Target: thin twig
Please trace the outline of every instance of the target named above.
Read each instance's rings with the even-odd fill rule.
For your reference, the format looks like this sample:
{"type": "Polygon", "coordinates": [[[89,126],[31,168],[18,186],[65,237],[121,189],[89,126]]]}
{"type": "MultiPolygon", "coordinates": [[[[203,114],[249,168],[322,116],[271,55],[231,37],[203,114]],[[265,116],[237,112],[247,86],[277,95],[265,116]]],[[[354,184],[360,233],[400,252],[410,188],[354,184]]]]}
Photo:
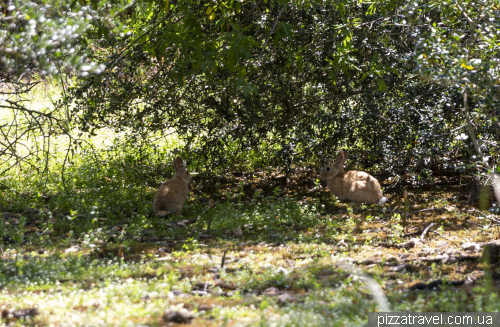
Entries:
{"type": "Polygon", "coordinates": [[[464,18],[470,23],[468,24],[475,25],[475,24],[472,20],[462,8],[459,2],[457,0],[456,5],[457,7],[464,17],[464,18]]]}
{"type": "Polygon", "coordinates": [[[426,227],[423,232],[421,236],[420,237],[421,240],[423,240],[430,229],[435,226],[435,223],[432,223],[426,227]]]}
{"type": "MultiPolygon", "coordinates": [[[[357,208],[359,209],[353,209],[352,212],[359,212],[372,211],[384,213],[403,213],[403,211],[399,210],[389,210],[385,209],[367,208],[361,209],[357,208]]],[[[407,214],[414,214],[423,212],[434,211],[443,211],[446,209],[442,208],[426,208],[428,209],[424,209],[413,211],[408,211],[407,214]]],[[[340,211],[332,213],[333,215],[338,214],[345,213],[349,213],[351,212],[346,210],[344,211],[340,211]]]]}
{"type": "Polygon", "coordinates": [[[52,116],[52,112],[48,113],[41,112],[34,110],[29,109],[21,105],[17,102],[6,99],[3,100],[15,107],[4,106],[0,106],[1,107],[9,109],[18,110],[26,112],[33,114],[35,114],[49,118],[54,120],[61,121],[61,120],[57,118],[52,116]]]}
{"type": "MultiPolygon", "coordinates": [[[[116,58],[109,66],[113,66],[115,62],[122,58],[123,54],[134,45],[141,39],[152,31],[162,23],[166,21],[166,20],[170,18],[170,15],[167,15],[166,17],[161,20],[156,24],[138,37],[123,50],[122,50],[116,58]]],[[[175,24],[183,18],[184,18],[184,16],[182,16],[172,23],[175,24]]]]}
{"type": "Polygon", "coordinates": [[[260,4],[262,1],[263,0],[259,0],[249,12],[247,13],[245,18],[240,22],[240,26],[244,26],[243,25],[251,16],[251,15],[260,4]]]}
{"type": "Polygon", "coordinates": [[[417,243],[413,238],[412,240],[402,243],[389,243],[383,242],[376,244],[379,246],[385,247],[389,248],[392,247],[400,249],[409,249],[414,247],[418,244],[417,243]]]}
{"type": "Polygon", "coordinates": [[[260,61],[262,59],[263,53],[265,50],[268,42],[272,34],[273,34],[276,27],[279,21],[280,17],[282,13],[285,8],[285,6],[283,6],[278,14],[278,15],[273,27],[270,32],[264,44],[258,60],[260,61]]]}
{"type": "Polygon", "coordinates": [[[485,216],[485,218],[497,224],[500,224],[500,220],[494,218],[490,216],[485,216]]]}
{"type": "Polygon", "coordinates": [[[452,130],[447,133],[442,134],[438,135],[434,135],[429,138],[437,138],[449,135],[458,130],[462,129],[468,125],[466,124],[465,124],[461,126],[452,130]]]}
{"type": "Polygon", "coordinates": [[[313,103],[322,102],[339,98],[342,98],[354,95],[356,95],[375,90],[375,86],[371,88],[367,88],[362,90],[357,91],[340,93],[332,96],[318,99],[311,100],[300,102],[295,104],[292,108],[295,108],[304,105],[313,103]]]}
{"type": "Polygon", "coordinates": [[[225,268],[224,267],[225,262],[226,258],[226,255],[229,249],[228,247],[224,252],[223,255],[221,263],[221,269],[225,268]]]}

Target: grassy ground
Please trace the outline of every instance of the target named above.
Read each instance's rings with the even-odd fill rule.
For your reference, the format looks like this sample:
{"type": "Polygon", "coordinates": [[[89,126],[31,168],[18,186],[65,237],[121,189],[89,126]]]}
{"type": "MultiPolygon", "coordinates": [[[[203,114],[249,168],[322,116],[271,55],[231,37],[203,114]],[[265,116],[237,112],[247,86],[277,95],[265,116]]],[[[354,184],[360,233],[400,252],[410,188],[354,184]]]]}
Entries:
{"type": "MultiPolygon", "coordinates": [[[[432,222],[437,223],[421,243],[409,249],[388,248],[377,244],[405,242],[413,236],[404,236],[400,214],[389,211],[402,207],[395,194],[385,207],[355,207],[334,202],[326,191],[313,189],[307,194],[294,197],[292,190],[301,190],[300,186],[292,187],[289,192],[274,189],[274,194],[256,193],[252,196],[242,195],[242,186],[220,190],[220,199],[212,212],[202,200],[201,192],[195,189],[182,217],[163,221],[139,211],[114,209],[111,216],[104,209],[93,207],[91,212],[65,215],[46,208],[59,202],[55,199],[37,210],[10,210],[4,221],[5,237],[0,272],[3,281],[0,299],[5,322],[9,322],[8,308],[17,309],[37,308],[38,315],[23,324],[36,325],[166,325],[162,315],[166,309],[184,309],[194,315],[193,325],[346,326],[366,326],[368,312],[381,309],[367,283],[365,271],[379,284],[392,311],[498,311],[498,274],[484,276],[484,268],[479,259],[480,250],[463,250],[462,245],[467,242],[485,242],[498,238],[498,230],[481,217],[486,215],[461,204],[463,190],[410,191],[410,212],[425,208],[443,209],[420,212],[409,217],[407,233],[421,230],[432,222]],[[418,282],[436,281],[466,281],[461,286],[447,285],[420,290],[413,289],[418,282]],[[207,221],[211,215],[211,238],[206,233],[207,221]],[[192,224],[176,225],[171,222],[191,219],[192,224]],[[442,255],[455,258],[444,262],[442,255]],[[233,230],[240,227],[242,236],[233,230]]],[[[144,210],[148,211],[154,190],[150,188],[144,197],[144,210]]]]}
{"type": "Polygon", "coordinates": [[[402,190],[387,180],[383,184],[389,200],[385,206],[358,206],[337,202],[316,180],[317,174],[307,167],[297,167],[288,182],[277,172],[270,170],[249,173],[237,172],[214,178],[204,173],[195,176],[189,199],[182,216],[161,220],[152,214],[152,198],[159,183],[172,175],[173,170],[168,163],[177,144],[174,139],[166,139],[156,148],[127,143],[120,135],[116,142],[109,136],[91,139],[68,160],[62,175],[64,151],[54,150],[48,174],[22,166],[2,178],[3,189],[0,198],[3,217],[1,221],[0,302],[1,322],[6,325],[73,326],[164,326],[190,321],[195,326],[366,326],[368,312],[389,310],[396,311],[496,311],[500,310],[498,265],[490,268],[479,260],[482,250],[480,244],[500,239],[499,228],[488,218],[499,219],[495,215],[463,204],[471,181],[465,177],[444,177],[428,180],[424,186],[414,187],[407,181],[409,215],[406,230],[402,225],[402,190]],[[171,323],[164,311],[178,312],[171,323]],[[423,230],[431,223],[435,224],[419,242],[423,230]],[[209,209],[208,198],[216,200],[215,208],[209,209]]]}

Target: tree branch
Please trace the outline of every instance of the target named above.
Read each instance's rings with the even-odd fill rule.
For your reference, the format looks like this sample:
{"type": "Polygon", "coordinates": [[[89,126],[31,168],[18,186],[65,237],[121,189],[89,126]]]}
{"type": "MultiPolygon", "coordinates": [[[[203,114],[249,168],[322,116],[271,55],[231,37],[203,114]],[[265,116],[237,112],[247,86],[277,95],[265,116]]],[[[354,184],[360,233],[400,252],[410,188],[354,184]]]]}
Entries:
{"type": "MultiPolygon", "coordinates": [[[[122,50],[116,58],[109,66],[112,66],[114,63],[115,62],[121,58],[123,54],[141,39],[152,31],[162,23],[171,17],[168,14],[167,16],[154,25],[148,30],[142,34],[138,37],[123,50],[122,50]]],[[[185,16],[181,16],[174,22],[174,24],[176,23],[184,17],[185,16]]]]}
{"type": "Polygon", "coordinates": [[[437,138],[449,135],[454,132],[463,128],[467,126],[467,124],[465,124],[461,126],[450,131],[450,132],[438,135],[434,135],[430,138],[437,138]]]}
{"type": "Polygon", "coordinates": [[[457,7],[464,17],[471,25],[475,25],[475,24],[472,20],[467,14],[464,9],[461,8],[463,7],[461,7],[459,2],[457,1],[456,3],[457,7]]]}
{"type": "Polygon", "coordinates": [[[475,135],[474,131],[470,118],[468,109],[467,92],[465,89],[463,95],[464,106],[464,110],[467,126],[469,132],[469,136],[470,136],[476,151],[480,157],[482,162],[483,162],[486,167],[489,168],[489,164],[486,161],[484,155],[481,150],[475,135]]]}
{"type": "Polygon", "coordinates": [[[278,14],[278,15],[275,22],[273,27],[270,32],[264,44],[258,60],[260,61],[262,59],[263,53],[265,50],[268,42],[272,34],[273,34],[276,27],[279,21],[280,17],[282,13],[285,8],[285,6],[283,6],[278,14]]]}
{"type": "Polygon", "coordinates": [[[53,117],[51,113],[45,113],[38,111],[26,108],[27,107],[21,106],[19,103],[6,99],[3,100],[10,104],[13,106],[8,106],[0,105],[0,108],[5,108],[10,109],[17,110],[30,113],[30,114],[34,114],[42,116],[61,122],[61,120],[55,117],[53,117]]]}
{"type": "Polygon", "coordinates": [[[367,92],[372,91],[377,88],[373,87],[366,89],[357,91],[341,93],[328,97],[300,102],[292,106],[294,107],[291,108],[296,108],[296,107],[313,103],[323,102],[339,98],[343,98],[354,95],[361,94],[367,92]]]}

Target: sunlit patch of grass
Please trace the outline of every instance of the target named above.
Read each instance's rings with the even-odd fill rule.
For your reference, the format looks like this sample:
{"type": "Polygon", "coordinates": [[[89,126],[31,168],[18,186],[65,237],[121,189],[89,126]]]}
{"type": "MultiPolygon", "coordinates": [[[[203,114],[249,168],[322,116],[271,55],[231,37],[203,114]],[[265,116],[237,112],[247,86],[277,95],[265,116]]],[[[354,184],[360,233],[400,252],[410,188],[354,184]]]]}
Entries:
{"type": "MultiPolygon", "coordinates": [[[[0,294],[0,303],[7,303],[19,308],[37,306],[41,315],[34,318],[35,322],[59,325],[78,325],[79,319],[88,319],[89,324],[126,325],[131,322],[154,325],[160,323],[163,310],[181,305],[195,313],[194,325],[212,322],[245,325],[262,324],[267,326],[298,325],[301,320],[308,325],[364,325],[368,313],[378,308],[372,295],[359,280],[352,279],[350,272],[337,267],[335,263],[349,258],[343,254],[334,255],[335,245],[322,244],[290,243],[278,246],[265,243],[253,245],[234,245],[227,250],[225,241],[208,241],[208,247],[194,241],[169,253],[156,254],[154,245],[131,244],[123,259],[113,250],[101,258],[98,250],[88,249],[79,253],[65,254],[58,252],[39,254],[34,253],[17,256],[11,251],[5,254],[0,266],[0,272],[5,280],[4,287],[0,294]],[[209,268],[220,265],[226,251],[226,268],[218,271],[218,280],[236,287],[232,292],[221,288],[209,268]],[[274,288],[281,292],[294,292],[296,299],[288,303],[280,303],[268,288],[274,288]],[[190,295],[196,285],[206,283],[210,292],[207,296],[190,295]],[[182,297],[175,291],[187,294],[182,297]]],[[[446,311],[497,310],[499,305],[479,285],[465,293],[451,286],[444,291],[409,291],[395,284],[385,290],[393,310],[428,311],[446,311]],[[476,300],[467,304],[461,300],[472,298],[476,300]]],[[[409,273],[400,274],[400,278],[407,284],[416,278],[436,278],[450,274],[454,267],[434,265],[428,275],[409,273]]],[[[380,265],[371,272],[380,283],[385,284],[384,271],[380,265]]],[[[370,249],[366,246],[361,252],[370,249]]]]}

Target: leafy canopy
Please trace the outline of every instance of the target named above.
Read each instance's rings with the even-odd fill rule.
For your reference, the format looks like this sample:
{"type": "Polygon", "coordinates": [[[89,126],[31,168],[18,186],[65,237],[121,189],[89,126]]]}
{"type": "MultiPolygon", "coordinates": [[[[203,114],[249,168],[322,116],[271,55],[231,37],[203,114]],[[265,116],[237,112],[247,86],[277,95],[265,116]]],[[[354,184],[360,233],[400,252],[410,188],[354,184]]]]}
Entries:
{"type": "MultiPolygon", "coordinates": [[[[175,130],[186,142],[185,154],[193,160],[200,160],[211,167],[226,167],[251,155],[264,155],[263,164],[273,162],[289,167],[293,161],[321,160],[333,154],[339,146],[354,149],[354,157],[362,151],[371,164],[385,158],[394,169],[430,168],[435,158],[440,165],[464,143],[454,137],[464,131],[463,93],[470,93],[467,103],[478,133],[489,143],[481,142],[484,152],[495,156],[499,144],[492,141],[497,137],[498,65],[498,1],[418,1],[409,3],[390,0],[373,2],[353,1],[198,1],[152,1],[134,5],[127,23],[133,31],[132,36],[115,35],[102,41],[93,59],[106,64],[106,71],[83,80],[73,91],[76,108],[80,115],[82,126],[87,130],[108,126],[136,131],[136,136],[155,130],[175,130]]],[[[473,154],[466,151],[461,154],[468,158],[473,154]]]]}

